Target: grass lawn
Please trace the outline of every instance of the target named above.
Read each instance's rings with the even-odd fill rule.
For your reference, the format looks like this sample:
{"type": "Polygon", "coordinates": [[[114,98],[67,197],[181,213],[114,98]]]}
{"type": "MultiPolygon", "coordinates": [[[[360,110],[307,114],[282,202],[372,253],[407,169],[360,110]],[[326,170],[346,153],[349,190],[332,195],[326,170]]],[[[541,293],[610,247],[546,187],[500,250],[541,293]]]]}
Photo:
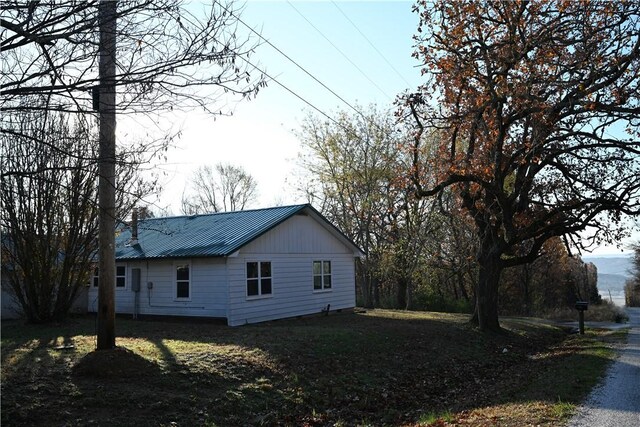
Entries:
{"type": "Polygon", "coordinates": [[[585,336],[569,335],[558,329],[521,320],[504,320],[505,335],[484,335],[469,327],[464,315],[376,310],[365,313],[289,320],[235,328],[203,322],[116,319],[118,351],[95,352],[95,319],[91,317],[74,318],[60,325],[25,325],[19,322],[3,322],[1,348],[1,425],[84,426],[88,425],[183,426],[290,425],[294,426],[357,425],[512,426],[561,424],[600,377],[613,353],[610,347],[624,340],[624,332],[589,331],[585,336]]]}

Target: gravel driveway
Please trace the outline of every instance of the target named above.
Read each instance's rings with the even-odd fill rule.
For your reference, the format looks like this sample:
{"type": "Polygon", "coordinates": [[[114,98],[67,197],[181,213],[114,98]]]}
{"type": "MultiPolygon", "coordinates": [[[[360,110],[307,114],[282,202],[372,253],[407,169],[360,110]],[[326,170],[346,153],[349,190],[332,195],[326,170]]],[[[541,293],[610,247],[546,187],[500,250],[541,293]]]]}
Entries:
{"type": "Polygon", "coordinates": [[[577,414],[569,423],[569,427],[640,427],[640,308],[626,308],[632,328],[629,332],[628,342],[622,351],[619,357],[610,367],[602,384],[593,391],[584,404],[579,407],[577,414]]]}

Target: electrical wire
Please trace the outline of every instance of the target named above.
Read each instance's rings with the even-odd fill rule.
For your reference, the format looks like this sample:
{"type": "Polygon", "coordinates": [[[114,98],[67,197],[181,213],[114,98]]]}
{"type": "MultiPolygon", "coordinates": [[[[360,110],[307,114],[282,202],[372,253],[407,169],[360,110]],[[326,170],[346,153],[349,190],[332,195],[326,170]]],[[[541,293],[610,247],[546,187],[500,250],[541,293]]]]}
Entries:
{"type": "Polygon", "coordinates": [[[353,66],[372,84],[385,96],[390,100],[394,99],[391,97],[381,88],[356,64],[340,49],[320,30],[301,12],[288,0],[287,3],[314,29],[330,44],[353,66]]]}
{"type": "Polygon", "coordinates": [[[339,126],[342,126],[339,122],[316,106],[291,89],[255,65],[247,59],[243,57],[242,59],[256,70],[264,75],[272,81],[273,81],[303,102],[334,123],[339,126]]]}
{"type": "MultiPolygon", "coordinates": [[[[315,76],[287,54],[255,30],[230,9],[218,0],[213,1],[217,4],[258,37],[292,63],[351,109],[357,114],[366,120],[368,119],[365,114],[342,97],[315,76]]],[[[255,69],[260,72],[290,93],[331,121],[344,130],[350,132],[347,128],[322,110],[275,78],[271,76],[243,57],[242,59],[255,69]]],[[[342,55],[346,57],[331,41],[327,39],[342,55]]],[[[376,124],[374,124],[380,132],[382,129],[376,124]]],[[[375,83],[365,75],[375,86],[375,83]]],[[[307,20],[311,26],[315,27],[307,20]]],[[[327,38],[316,28],[322,35],[327,38]]],[[[355,67],[362,71],[354,64],[355,67]]],[[[382,93],[388,97],[386,93],[382,93]]]]}
{"type": "MultiPolygon", "coordinates": [[[[256,31],[236,14],[218,0],[213,1],[217,4],[253,33],[301,70],[364,119],[368,119],[363,112],[351,104],[321,81],[305,68],[266,38],[256,31]]],[[[315,105],[277,79],[258,67],[247,59],[242,56],[242,60],[290,93],[294,96],[345,131],[350,132],[345,126],[315,105]]],[[[330,43],[346,58],[373,84],[386,96],[391,98],[378,87],[368,76],[328,39],[303,15],[292,5],[291,5],[296,11],[330,43]]],[[[379,131],[383,131],[376,123],[375,125],[379,131]]]]}
{"type": "Polygon", "coordinates": [[[332,94],[346,105],[357,113],[362,114],[359,110],[312,74],[296,61],[284,52],[242,20],[239,16],[235,14],[217,0],[215,1],[230,14],[253,33],[296,66],[315,81],[332,94]]]}
{"type": "Polygon", "coordinates": [[[370,40],[359,28],[346,14],[338,5],[335,1],[331,0],[331,2],[358,32],[388,65],[407,85],[408,87],[412,86],[404,77],[380,51],[376,47],[370,40]]]}

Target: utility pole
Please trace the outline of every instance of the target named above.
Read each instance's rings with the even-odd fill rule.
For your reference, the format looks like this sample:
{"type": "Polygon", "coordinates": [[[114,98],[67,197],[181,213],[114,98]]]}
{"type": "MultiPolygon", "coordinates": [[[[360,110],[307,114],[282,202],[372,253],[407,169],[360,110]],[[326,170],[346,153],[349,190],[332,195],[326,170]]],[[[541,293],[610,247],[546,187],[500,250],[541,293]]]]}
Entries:
{"type": "Polygon", "coordinates": [[[99,160],[99,181],[98,185],[99,225],[98,247],[99,265],[99,281],[97,327],[97,350],[107,350],[115,347],[115,188],[115,139],[116,117],[115,111],[116,35],[116,18],[117,2],[112,0],[100,0],[98,8],[98,14],[100,38],[99,53],[99,160]]]}

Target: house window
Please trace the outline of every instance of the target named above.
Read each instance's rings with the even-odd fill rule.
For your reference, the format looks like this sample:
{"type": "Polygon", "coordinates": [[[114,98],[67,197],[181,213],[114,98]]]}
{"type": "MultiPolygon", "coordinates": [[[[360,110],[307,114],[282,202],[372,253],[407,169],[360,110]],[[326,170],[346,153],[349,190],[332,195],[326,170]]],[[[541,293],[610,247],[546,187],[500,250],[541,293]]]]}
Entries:
{"type": "Polygon", "coordinates": [[[177,264],[176,267],[176,291],[175,295],[176,299],[190,299],[190,264],[177,264]]]}
{"type": "Polygon", "coordinates": [[[118,265],[117,267],[116,265],[116,283],[115,281],[116,288],[124,288],[126,285],[126,266],[122,265],[118,265]]]}
{"type": "Polygon", "coordinates": [[[331,289],[332,285],[331,268],[331,261],[313,261],[313,282],[314,290],[326,290],[331,289]]]}
{"type": "Polygon", "coordinates": [[[99,283],[99,269],[95,267],[92,278],[93,287],[98,287],[99,283]]]}
{"type": "Polygon", "coordinates": [[[247,262],[246,266],[247,288],[247,297],[255,296],[272,295],[272,283],[271,262],[263,262],[247,262]]]}
{"type": "MultiPolygon", "coordinates": [[[[116,265],[115,278],[115,284],[116,288],[126,288],[126,265],[116,265]]],[[[99,287],[99,269],[95,268],[93,272],[92,279],[92,283],[93,287],[99,287]]]]}

